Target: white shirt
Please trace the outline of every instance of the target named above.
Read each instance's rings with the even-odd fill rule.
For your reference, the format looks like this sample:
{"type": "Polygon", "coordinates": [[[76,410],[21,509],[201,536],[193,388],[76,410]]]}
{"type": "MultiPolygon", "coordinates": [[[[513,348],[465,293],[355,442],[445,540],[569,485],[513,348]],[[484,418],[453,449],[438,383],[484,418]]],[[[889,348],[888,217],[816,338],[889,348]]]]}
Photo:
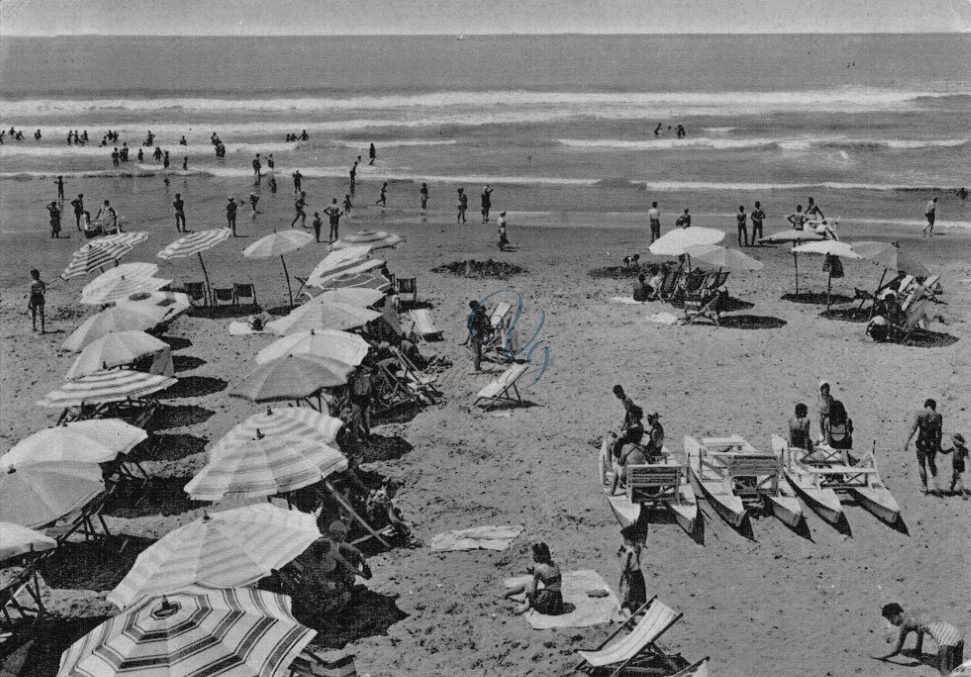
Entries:
{"type": "Polygon", "coordinates": [[[659,221],[659,211],[655,208],[652,207],[648,212],[648,217],[650,221],[659,221]]]}

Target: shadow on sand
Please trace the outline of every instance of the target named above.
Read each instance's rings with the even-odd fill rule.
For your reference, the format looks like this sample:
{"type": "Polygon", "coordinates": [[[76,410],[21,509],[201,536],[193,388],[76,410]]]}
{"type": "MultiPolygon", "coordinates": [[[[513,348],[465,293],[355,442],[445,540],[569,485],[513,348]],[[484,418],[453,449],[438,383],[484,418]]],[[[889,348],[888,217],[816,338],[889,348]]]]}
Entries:
{"type": "MultiPolygon", "coordinates": [[[[784,301],[807,304],[823,305],[827,305],[827,294],[820,292],[801,292],[797,294],[793,293],[783,294],[780,298],[784,301]]],[[[853,301],[854,298],[839,294],[830,294],[829,299],[830,305],[839,305],[853,301]]]]}
{"type": "Polygon", "coordinates": [[[745,315],[728,315],[720,318],[720,324],[722,327],[747,330],[770,329],[777,329],[785,326],[788,322],[780,318],[769,316],[745,315]]]}

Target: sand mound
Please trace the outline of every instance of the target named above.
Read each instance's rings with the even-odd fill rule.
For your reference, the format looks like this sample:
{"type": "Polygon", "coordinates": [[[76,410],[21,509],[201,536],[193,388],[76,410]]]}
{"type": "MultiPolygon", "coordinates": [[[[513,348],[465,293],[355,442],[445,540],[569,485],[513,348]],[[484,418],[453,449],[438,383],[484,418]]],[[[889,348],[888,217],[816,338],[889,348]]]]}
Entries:
{"type": "Polygon", "coordinates": [[[477,279],[509,279],[512,275],[527,273],[526,269],[516,265],[503,262],[495,262],[491,258],[486,261],[469,260],[452,262],[432,268],[430,272],[448,274],[477,279]]]}

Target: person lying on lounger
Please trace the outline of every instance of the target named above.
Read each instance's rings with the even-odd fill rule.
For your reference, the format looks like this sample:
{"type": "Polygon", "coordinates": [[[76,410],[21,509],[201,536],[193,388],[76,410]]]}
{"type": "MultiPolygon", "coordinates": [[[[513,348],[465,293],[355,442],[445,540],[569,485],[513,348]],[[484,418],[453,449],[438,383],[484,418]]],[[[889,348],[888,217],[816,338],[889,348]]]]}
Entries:
{"type": "Polygon", "coordinates": [[[561,590],[561,571],[553,561],[548,546],[542,542],[532,544],[532,552],[534,564],[527,569],[532,576],[531,582],[509,589],[504,595],[504,599],[512,599],[520,603],[512,610],[518,615],[526,612],[531,608],[544,615],[558,615],[563,613],[563,600],[561,590]]]}

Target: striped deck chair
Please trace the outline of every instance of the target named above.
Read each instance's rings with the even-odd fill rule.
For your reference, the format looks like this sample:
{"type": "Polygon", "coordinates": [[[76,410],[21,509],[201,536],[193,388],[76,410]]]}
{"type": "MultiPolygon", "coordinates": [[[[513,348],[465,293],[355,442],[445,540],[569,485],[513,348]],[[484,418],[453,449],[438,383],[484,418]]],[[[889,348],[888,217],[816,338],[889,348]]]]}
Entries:
{"type": "Polygon", "coordinates": [[[522,404],[523,400],[518,390],[517,381],[529,368],[529,364],[513,364],[497,376],[479,391],[473,404],[478,405],[485,400],[485,410],[504,403],[522,404]]]}
{"type": "Polygon", "coordinates": [[[926,329],[930,303],[931,299],[927,297],[922,297],[909,304],[902,323],[900,326],[895,328],[899,342],[903,343],[907,342],[915,331],[926,329]]]}
{"type": "Polygon", "coordinates": [[[709,667],[710,657],[706,657],[701,660],[693,664],[672,676],[673,677],[709,677],[710,675],[709,667]]]}
{"type": "Polygon", "coordinates": [[[609,670],[611,677],[619,676],[627,668],[665,658],[667,653],[655,644],[661,636],[683,616],[658,600],[656,595],[641,607],[595,650],[577,651],[581,658],[580,662],[574,667],[574,671],[592,672],[598,668],[609,670]],[[621,636],[622,631],[630,629],[628,634],[621,636]]]}
{"type": "Polygon", "coordinates": [[[414,309],[409,311],[409,316],[413,323],[412,333],[419,338],[427,341],[438,340],[442,340],[442,331],[436,327],[428,309],[414,309]]]}
{"type": "Polygon", "coordinates": [[[670,301],[674,296],[678,288],[683,271],[680,267],[672,271],[665,267],[665,275],[658,291],[658,296],[661,300],[670,301]]]}

